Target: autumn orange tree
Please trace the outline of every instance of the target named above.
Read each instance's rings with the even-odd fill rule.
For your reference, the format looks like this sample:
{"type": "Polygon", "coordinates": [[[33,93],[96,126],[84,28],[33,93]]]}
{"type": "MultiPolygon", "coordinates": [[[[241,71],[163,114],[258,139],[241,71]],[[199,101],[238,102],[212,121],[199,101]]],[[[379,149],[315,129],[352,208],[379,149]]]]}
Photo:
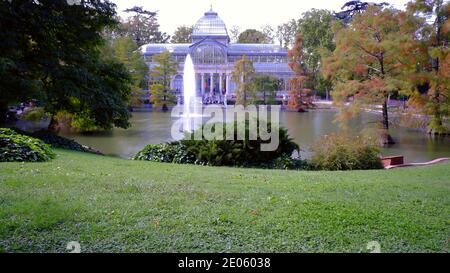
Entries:
{"type": "Polygon", "coordinates": [[[410,97],[409,102],[413,109],[425,114],[432,115],[428,126],[429,133],[441,134],[450,132],[445,123],[445,119],[448,118],[450,111],[450,39],[450,2],[441,0],[416,0],[409,3],[407,10],[413,16],[423,18],[419,31],[420,35],[419,40],[421,43],[424,60],[420,64],[420,68],[418,72],[410,76],[414,87],[409,94],[410,97]],[[427,21],[427,17],[432,19],[427,21]]]}
{"type": "Polygon", "coordinates": [[[303,38],[301,34],[297,34],[296,36],[294,45],[292,49],[288,51],[289,65],[290,69],[294,72],[294,76],[289,80],[289,99],[287,107],[291,110],[303,111],[312,105],[311,99],[309,95],[311,92],[311,90],[307,88],[308,75],[304,63],[303,42],[303,38]]]}
{"type": "Polygon", "coordinates": [[[355,116],[360,110],[369,105],[381,105],[382,113],[380,123],[383,144],[392,143],[393,141],[389,134],[389,125],[388,102],[390,96],[403,90],[409,90],[412,86],[405,76],[416,71],[415,61],[410,59],[417,55],[415,51],[419,50],[415,41],[415,23],[406,21],[413,19],[404,12],[372,6],[363,13],[354,16],[353,21],[347,26],[338,23],[334,26],[336,45],[336,49],[332,52],[323,53],[323,75],[333,81],[334,89],[332,93],[335,102],[340,108],[338,119],[344,127],[347,120],[355,116]]]}

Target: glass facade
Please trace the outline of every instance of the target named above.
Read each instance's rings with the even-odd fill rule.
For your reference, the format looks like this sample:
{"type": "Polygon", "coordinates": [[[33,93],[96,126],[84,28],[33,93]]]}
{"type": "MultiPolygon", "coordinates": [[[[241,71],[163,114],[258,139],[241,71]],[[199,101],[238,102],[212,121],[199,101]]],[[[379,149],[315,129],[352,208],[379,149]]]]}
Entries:
{"type": "MultiPolygon", "coordinates": [[[[251,55],[247,56],[246,54],[247,59],[251,60],[254,63],[287,63],[287,56],[271,55],[251,55]]],[[[229,63],[233,63],[243,58],[244,55],[237,55],[235,56],[228,56],[228,61],[229,63]]]]}
{"type": "Polygon", "coordinates": [[[208,44],[204,45],[200,45],[195,48],[192,52],[193,60],[194,64],[207,64],[211,65],[220,64],[224,64],[226,59],[225,54],[223,50],[220,46],[208,44]]]}
{"type": "Polygon", "coordinates": [[[173,90],[180,92],[183,87],[183,67],[187,55],[190,54],[195,66],[197,85],[197,92],[204,96],[218,94],[233,93],[236,86],[231,79],[231,74],[234,69],[234,64],[245,56],[253,62],[256,73],[270,74],[281,79],[286,83],[293,73],[288,66],[287,50],[280,46],[275,44],[232,44],[228,35],[227,29],[225,24],[220,18],[216,12],[210,10],[194,24],[191,43],[181,44],[149,44],[142,46],[141,50],[145,60],[151,69],[155,65],[153,55],[161,53],[165,51],[172,53],[173,60],[179,64],[179,68],[177,73],[172,80],[172,84],[173,90]]]}

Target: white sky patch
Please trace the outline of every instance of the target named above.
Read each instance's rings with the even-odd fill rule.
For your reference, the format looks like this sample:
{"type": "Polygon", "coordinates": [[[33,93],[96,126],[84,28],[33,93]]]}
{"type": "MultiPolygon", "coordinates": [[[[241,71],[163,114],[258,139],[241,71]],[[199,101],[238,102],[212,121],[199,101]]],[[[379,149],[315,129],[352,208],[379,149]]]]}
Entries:
{"type": "MultiPolygon", "coordinates": [[[[219,16],[223,19],[228,29],[235,25],[239,26],[243,30],[250,28],[259,29],[264,25],[270,25],[274,27],[291,19],[296,19],[300,18],[301,14],[313,8],[320,9],[326,9],[338,12],[346,0],[316,0],[312,1],[298,0],[196,0],[110,0],[117,5],[117,11],[121,17],[126,17],[130,15],[122,11],[135,6],[143,6],[145,10],[158,11],[158,20],[161,26],[161,30],[171,35],[178,26],[185,25],[192,25],[212,6],[214,11],[218,12],[219,16]]],[[[403,9],[409,0],[369,0],[366,2],[388,2],[398,9],[403,9]]]]}

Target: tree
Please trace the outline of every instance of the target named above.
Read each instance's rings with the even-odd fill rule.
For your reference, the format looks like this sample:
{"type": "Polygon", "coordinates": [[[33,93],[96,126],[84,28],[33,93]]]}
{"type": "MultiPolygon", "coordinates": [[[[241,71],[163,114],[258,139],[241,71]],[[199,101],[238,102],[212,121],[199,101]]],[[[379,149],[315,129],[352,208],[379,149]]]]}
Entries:
{"type": "Polygon", "coordinates": [[[176,97],[170,93],[171,91],[170,84],[172,76],[177,73],[178,64],[174,62],[170,52],[166,51],[159,54],[152,56],[157,65],[152,67],[150,72],[151,78],[150,92],[151,96],[150,99],[155,107],[162,107],[163,112],[168,110],[168,105],[176,103],[176,97]]]}
{"type": "Polygon", "coordinates": [[[256,101],[256,90],[255,85],[253,81],[255,74],[255,70],[253,66],[253,62],[244,55],[242,59],[239,60],[235,63],[233,72],[232,73],[232,81],[238,85],[235,91],[237,97],[235,105],[242,105],[245,107],[252,104],[256,101]]]}
{"type": "Polygon", "coordinates": [[[263,92],[263,100],[264,104],[270,103],[269,104],[276,102],[275,101],[275,93],[279,88],[280,83],[280,79],[276,77],[270,75],[264,74],[258,74],[253,77],[254,84],[257,91],[263,92]]]}
{"type": "Polygon", "coordinates": [[[335,13],[335,17],[340,20],[347,24],[352,20],[353,16],[357,14],[361,14],[370,6],[382,7],[387,6],[390,4],[386,2],[378,3],[369,2],[353,1],[347,1],[341,8],[342,12],[335,13]]]}
{"type": "Polygon", "coordinates": [[[123,65],[117,62],[103,60],[100,56],[100,49],[104,41],[101,34],[104,28],[116,24],[114,4],[106,1],[87,0],[74,4],[57,0],[16,0],[18,1],[0,1],[0,23],[2,30],[0,34],[1,43],[0,48],[0,83],[2,104],[31,99],[39,99],[44,103],[45,109],[52,116],[51,129],[55,123],[54,115],[61,111],[88,116],[98,127],[106,129],[116,126],[125,128],[129,126],[128,120],[130,116],[127,110],[131,81],[130,76],[123,65]]]}
{"type": "Polygon", "coordinates": [[[334,18],[331,12],[327,10],[322,10],[312,9],[311,11],[305,12],[300,20],[299,19],[298,29],[303,38],[304,64],[309,73],[311,85],[311,89],[321,91],[326,93],[331,87],[331,83],[322,77],[321,70],[321,57],[320,52],[324,49],[331,51],[335,50],[334,34],[332,30],[332,25],[334,21],[334,18]]]}
{"type": "Polygon", "coordinates": [[[274,43],[275,31],[272,26],[268,25],[261,26],[262,32],[266,38],[266,43],[274,43]]]}
{"type": "Polygon", "coordinates": [[[164,43],[169,40],[170,36],[165,33],[160,31],[159,28],[160,26],[157,20],[157,13],[143,10],[141,7],[135,7],[132,9],[125,10],[128,12],[134,12],[135,14],[126,20],[123,24],[123,28],[126,36],[132,37],[135,42],[140,46],[150,43],[164,43]]]}
{"type": "Polygon", "coordinates": [[[263,33],[260,31],[253,29],[248,29],[243,32],[239,34],[238,41],[236,42],[241,43],[258,43],[256,44],[266,43],[270,42],[270,37],[268,37],[263,33]]]}
{"type": "Polygon", "coordinates": [[[148,11],[143,9],[143,7],[135,6],[134,7],[127,9],[124,10],[124,12],[133,12],[137,14],[144,15],[151,17],[156,16],[157,13],[155,12],[148,11]]]}
{"type": "Polygon", "coordinates": [[[353,20],[348,27],[336,25],[336,48],[333,53],[324,58],[324,75],[331,78],[334,84],[333,97],[336,103],[340,106],[341,112],[339,118],[342,125],[365,105],[381,104],[382,108],[381,128],[382,132],[382,140],[385,144],[394,142],[389,134],[388,99],[396,92],[410,88],[410,86],[404,77],[415,69],[414,62],[409,59],[415,56],[414,29],[403,23],[405,16],[404,12],[399,12],[395,10],[371,6],[363,13],[354,16],[353,20]],[[350,97],[352,100],[348,109],[344,104],[350,97]]]}
{"type": "Polygon", "coordinates": [[[233,26],[229,29],[229,30],[231,42],[236,43],[237,43],[239,37],[240,31],[240,27],[235,25],[233,26]]]}
{"type": "Polygon", "coordinates": [[[112,50],[115,58],[126,67],[131,76],[133,82],[132,91],[130,99],[130,107],[140,107],[143,103],[143,98],[145,94],[142,90],[146,86],[146,82],[148,73],[148,67],[144,61],[141,55],[137,44],[129,37],[120,37],[115,40],[112,45],[112,50]]]}
{"type": "Polygon", "coordinates": [[[287,49],[293,45],[297,32],[298,28],[298,24],[297,24],[296,20],[292,19],[291,20],[278,26],[277,28],[276,35],[280,44],[280,46],[282,46],[287,49]]]}
{"type": "Polygon", "coordinates": [[[415,88],[410,91],[410,103],[416,107],[423,108],[425,113],[431,115],[432,117],[428,125],[429,133],[448,133],[449,129],[444,122],[445,118],[449,116],[450,110],[450,52],[449,48],[450,42],[450,2],[445,3],[441,0],[426,1],[422,0],[416,0],[408,3],[408,11],[413,15],[423,18],[435,18],[430,24],[424,19],[420,27],[420,36],[424,52],[426,57],[419,72],[412,78],[415,88]]]}
{"type": "Polygon", "coordinates": [[[308,76],[306,68],[304,64],[304,55],[303,38],[301,34],[297,34],[294,45],[292,49],[288,51],[289,65],[290,69],[294,72],[294,76],[289,80],[289,95],[288,108],[292,110],[301,111],[305,111],[307,107],[313,106],[309,97],[311,90],[306,87],[307,86],[308,76]]]}
{"type": "Polygon", "coordinates": [[[180,26],[175,30],[174,34],[171,39],[171,43],[191,43],[192,41],[193,26],[186,26],[182,25],[184,26],[180,26]]]}

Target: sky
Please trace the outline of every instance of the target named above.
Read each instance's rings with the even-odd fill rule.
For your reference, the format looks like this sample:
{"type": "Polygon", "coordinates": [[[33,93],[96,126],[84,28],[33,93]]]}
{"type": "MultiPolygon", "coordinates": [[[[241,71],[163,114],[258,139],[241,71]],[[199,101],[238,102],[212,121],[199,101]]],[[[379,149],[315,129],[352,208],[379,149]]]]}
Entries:
{"type": "MultiPolygon", "coordinates": [[[[185,25],[193,25],[205,12],[209,10],[211,5],[225,23],[229,29],[233,26],[239,26],[242,31],[249,28],[259,29],[265,25],[270,25],[274,27],[291,19],[296,19],[300,18],[302,13],[313,8],[320,9],[326,9],[334,11],[339,11],[341,7],[347,0],[257,0],[109,0],[116,4],[118,13],[122,17],[130,16],[122,10],[136,6],[143,6],[145,10],[158,11],[158,19],[161,30],[171,35],[178,26],[185,25]]],[[[408,0],[368,0],[368,2],[387,2],[399,9],[403,9],[408,0]]]]}

